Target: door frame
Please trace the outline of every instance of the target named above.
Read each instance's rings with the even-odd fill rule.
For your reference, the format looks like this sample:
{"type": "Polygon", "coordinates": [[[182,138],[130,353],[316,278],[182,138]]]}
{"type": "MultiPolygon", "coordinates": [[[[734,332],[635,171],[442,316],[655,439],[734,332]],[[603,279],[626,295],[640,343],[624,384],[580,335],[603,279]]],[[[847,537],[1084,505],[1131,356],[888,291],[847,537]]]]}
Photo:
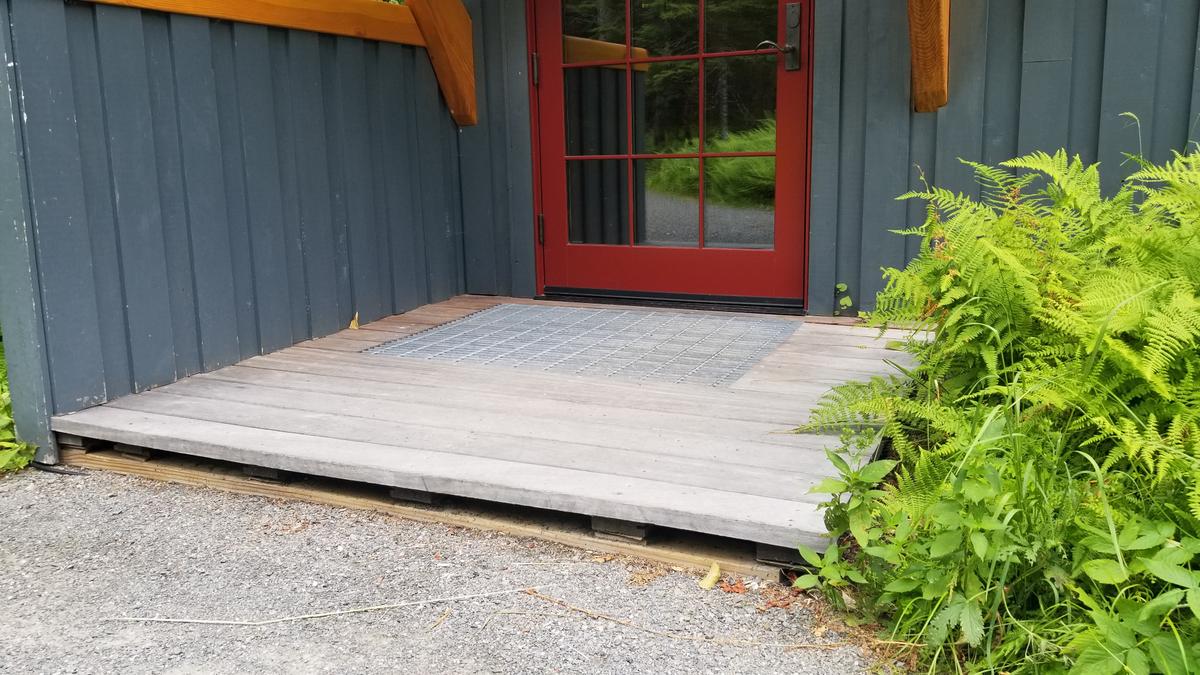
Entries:
{"type": "MultiPolygon", "coordinates": [[[[546,254],[544,213],[543,162],[540,98],[537,79],[540,66],[537,24],[537,13],[541,4],[543,12],[551,4],[557,6],[561,0],[525,0],[525,21],[527,53],[527,81],[530,109],[531,150],[532,154],[534,219],[532,223],[537,297],[548,295],[545,280],[546,254]]],[[[803,157],[798,160],[803,169],[802,184],[795,187],[803,192],[803,207],[800,211],[799,233],[800,257],[804,265],[798,272],[801,277],[801,309],[807,313],[810,295],[808,268],[811,262],[810,257],[813,115],[815,16],[815,0],[801,0],[806,23],[800,53],[803,67],[810,69],[803,94],[806,108],[802,147],[803,157]]],[[[647,292],[643,293],[602,289],[572,289],[565,291],[551,288],[551,293],[648,300],[675,300],[708,304],[753,305],[781,305],[779,301],[771,298],[712,296],[647,292]]]]}

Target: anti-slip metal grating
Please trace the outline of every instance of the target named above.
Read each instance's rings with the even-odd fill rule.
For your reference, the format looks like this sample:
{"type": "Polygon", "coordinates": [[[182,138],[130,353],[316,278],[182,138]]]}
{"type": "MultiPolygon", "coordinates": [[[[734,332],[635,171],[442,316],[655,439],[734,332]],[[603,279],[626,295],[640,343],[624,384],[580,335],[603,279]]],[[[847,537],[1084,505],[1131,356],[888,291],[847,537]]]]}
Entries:
{"type": "Polygon", "coordinates": [[[792,334],[797,322],[732,314],[722,315],[653,310],[502,304],[447,324],[367,351],[381,355],[540,370],[550,372],[720,386],[731,384],[792,334]]]}

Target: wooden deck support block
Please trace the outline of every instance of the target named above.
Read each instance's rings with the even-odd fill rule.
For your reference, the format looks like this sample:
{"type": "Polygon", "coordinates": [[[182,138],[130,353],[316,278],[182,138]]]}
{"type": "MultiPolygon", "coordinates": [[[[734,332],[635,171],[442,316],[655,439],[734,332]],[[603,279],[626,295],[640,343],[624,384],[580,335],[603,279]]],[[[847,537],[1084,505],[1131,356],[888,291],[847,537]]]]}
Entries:
{"type": "Polygon", "coordinates": [[[797,548],[790,548],[758,543],[756,547],[756,560],[761,563],[783,567],[800,567],[806,565],[797,548]]]}
{"type": "Polygon", "coordinates": [[[121,443],[114,443],[112,447],[123,456],[145,462],[154,458],[155,451],[149,448],[121,443]]]}
{"type": "Polygon", "coordinates": [[[109,448],[111,444],[105,441],[101,441],[96,439],[82,437],[75,434],[57,433],[56,438],[57,442],[60,447],[65,447],[78,448],[86,452],[109,448]]]}
{"type": "Polygon", "coordinates": [[[419,490],[399,487],[392,487],[389,492],[391,497],[399,501],[422,504],[432,506],[440,505],[444,502],[445,496],[441,494],[419,490]]]}
{"type": "Polygon", "coordinates": [[[651,526],[647,524],[595,516],[591,516],[591,526],[594,532],[598,535],[614,537],[627,541],[645,542],[651,526]]]}
{"type": "Polygon", "coordinates": [[[287,472],[272,468],[250,465],[244,465],[241,467],[244,475],[253,479],[280,484],[290,482],[291,478],[287,472]]]}

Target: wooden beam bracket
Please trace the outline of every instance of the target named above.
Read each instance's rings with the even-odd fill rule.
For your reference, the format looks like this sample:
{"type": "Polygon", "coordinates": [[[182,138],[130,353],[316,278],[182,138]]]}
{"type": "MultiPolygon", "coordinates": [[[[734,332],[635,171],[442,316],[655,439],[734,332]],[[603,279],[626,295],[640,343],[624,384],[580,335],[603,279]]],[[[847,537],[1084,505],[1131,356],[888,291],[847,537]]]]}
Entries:
{"type": "Polygon", "coordinates": [[[408,4],[425,39],[426,47],[443,95],[453,117],[460,126],[472,126],[478,123],[472,20],[461,0],[408,0],[408,4]]]}
{"type": "Polygon", "coordinates": [[[908,0],[908,15],[910,39],[912,86],[912,101],[916,112],[932,112],[948,103],[949,39],[950,0],[908,0]]]}

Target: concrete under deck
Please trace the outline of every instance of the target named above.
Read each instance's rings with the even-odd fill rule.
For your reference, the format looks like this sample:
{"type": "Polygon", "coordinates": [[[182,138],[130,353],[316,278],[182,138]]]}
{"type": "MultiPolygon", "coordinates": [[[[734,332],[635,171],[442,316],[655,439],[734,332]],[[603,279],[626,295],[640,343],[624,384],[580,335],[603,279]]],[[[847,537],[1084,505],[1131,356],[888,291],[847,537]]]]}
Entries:
{"type": "Polygon", "coordinates": [[[790,433],[832,384],[893,372],[887,361],[903,355],[886,349],[876,330],[787,318],[798,323],[791,337],[727,387],[644,382],[366,354],[363,350],[452,321],[497,304],[538,302],[517,299],[463,296],[214,371],[53,420],[54,431],[86,438],[280,470],[662,526],[778,546],[819,545],[826,536],[818,496],[808,493],[813,484],[835,472],[822,451],[837,444],[834,437],[790,433]]]}

